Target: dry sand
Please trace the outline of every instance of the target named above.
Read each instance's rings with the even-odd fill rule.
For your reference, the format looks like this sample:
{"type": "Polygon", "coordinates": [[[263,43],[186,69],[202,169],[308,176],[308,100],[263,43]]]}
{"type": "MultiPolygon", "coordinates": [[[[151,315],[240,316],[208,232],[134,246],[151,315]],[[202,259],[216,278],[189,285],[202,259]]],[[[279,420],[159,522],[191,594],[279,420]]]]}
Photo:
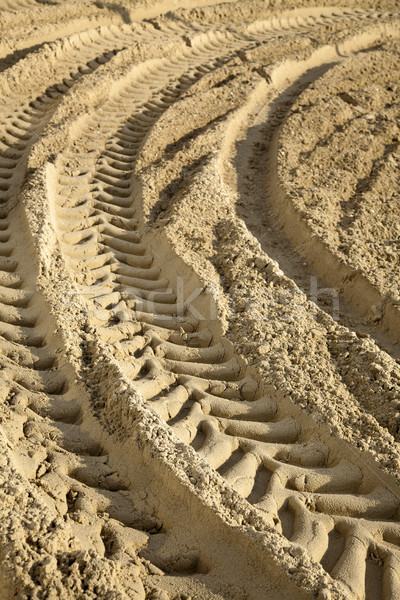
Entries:
{"type": "Polygon", "coordinates": [[[291,1],[210,3],[193,0],[179,2],[0,0],[0,599],[209,600],[400,599],[400,300],[399,267],[400,17],[396,0],[335,2],[291,1]]]}

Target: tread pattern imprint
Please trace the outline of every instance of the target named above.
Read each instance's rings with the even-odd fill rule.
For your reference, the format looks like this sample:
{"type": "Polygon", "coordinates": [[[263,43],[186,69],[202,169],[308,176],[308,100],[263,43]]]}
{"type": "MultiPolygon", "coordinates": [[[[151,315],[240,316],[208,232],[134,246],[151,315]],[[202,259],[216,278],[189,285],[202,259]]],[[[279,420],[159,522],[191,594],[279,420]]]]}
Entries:
{"type": "MultiPolygon", "coordinates": [[[[130,3],[21,1],[0,3],[0,15],[13,31],[0,59],[0,286],[1,500],[0,553],[2,598],[128,598],[158,600],[241,598],[400,599],[400,491],[398,479],[397,366],[390,349],[374,343],[375,330],[358,337],[350,320],[337,325],[326,308],[315,306],[311,316],[330,338],[331,376],[343,388],[368,431],[356,444],[344,427],[330,428],[332,394],[316,412],[297,397],[312,395],[305,387],[292,395],[270,361],[259,361],[272,347],[255,336],[246,353],[237,322],[255,323],[248,304],[238,305],[253,284],[282,296],[290,289],[307,300],[291,270],[280,269],[251,232],[251,218],[265,226],[256,214],[256,195],[262,211],[277,193],[276,164],[281,127],[301,93],[333,68],[386,46],[398,52],[399,18],[395,12],[362,8],[305,8],[271,15],[263,4],[256,10],[233,3],[199,8],[193,5],[134,24],[130,3]],[[374,360],[375,374],[389,365],[393,378],[378,390],[387,403],[375,405],[365,386],[357,390],[350,380],[362,376],[363,364],[354,362],[343,372],[343,354],[352,358],[355,345],[374,360]],[[40,42],[33,29],[20,41],[26,14],[43,30],[40,42]]],[[[292,246],[284,226],[275,226],[276,245],[301,278],[301,247],[292,246]]],[[[266,329],[280,331],[272,310],[266,329]]],[[[342,415],[347,410],[338,393],[335,408],[342,415]]],[[[300,361],[295,369],[298,382],[305,367],[300,361]]],[[[274,226],[273,212],[262,236],[274,226]]]]}

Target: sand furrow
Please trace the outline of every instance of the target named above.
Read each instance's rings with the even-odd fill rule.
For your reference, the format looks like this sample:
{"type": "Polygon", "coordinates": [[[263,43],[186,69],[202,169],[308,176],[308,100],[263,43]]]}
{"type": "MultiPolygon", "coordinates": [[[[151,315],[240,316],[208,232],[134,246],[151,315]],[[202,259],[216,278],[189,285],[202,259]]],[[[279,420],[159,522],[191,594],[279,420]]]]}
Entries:
{"type": "MultiPolygon", "coordinates": [[[[304,252],[317,273],[324,277],[329,285],[340,285],[344,300],[369,324],[382,331],[381,337],[389,351],[396,353],[392,343],[397,344],[398,332],[398,310],[397,293],[394,281],[392,285],[393,292],[389,294],[385,288],[385,278],[388,283],[393,281],[392,269],[396,269],[396,258],[391,255],[389,246],[384,262],[377,255],[377,250],[371,247],[369,260],[377,262],[374,274],[368,272],[362,263],[362,248],[349,253],[349,241],[344,235],[340,240],[341,230],[346,229],[352,234],[355,229],[358,234],[363,226],[362,220],[364,208],[361,199],[371,204],[369,210],[375,210],[367,196],[373,196],[374,190],[383,192],[386,183],[382,182],[390,170],[390,164],[384,169],[387,162],[396,160],[392,155],[396,150],[397,143],[395,133],[393,141],[390,133],[387,144],[376,142],[377,148],[373,147],[372,156],[365,156],[366,168],[371,170],[366,172],[361,167],[360,172],[353,175],[349,173],[348,178],[357,177],[356,181],[346,181],[346,188],[350,191],[354,185],[354,195],[346,193],[341,202],[342,212],[337,221],[339,253],[333,250],[326,234],[319,231],[315,239],[316,247],[304,252]],[[319,264],[314,264],[317,251],[320,255],[319,264]]],[[[346,107],[354,106],[355,117],[349,115],[347,120],[335,124],[335,120],[331,121],[336,130],[332,137],[320,142],[307,156],[307,160],[314,161],[317,156],[319,161],[321,152],[318,145],[322,144],[329,151],[343,125],[343,130],[359,129],[363,120],[368,123],[368,119],[375,118],[374,114],[370,115],[354,99],[355,105],[351,104],[352,96],[340,91],[337,96],[346,107]]],[[[382,256],[391,242],[391,236],[386,243],[382,240],[382,245],[378,251],[382,256]]],[[[314,216],[308,221],[307,226],[314,230],[314,216]]],[[[292,123],[289,117],[285,130],[292,123]]],[[[357,58],[349,62],[349,69],[352,62],[357,63],[357,58]]],[[[366,66],[370,61],[367,55],[365,59],[366,66]]],[[[370,54],[372,59],[374,55],[373,49],[370,54]]],[[[396,111],[396,103],[392,108],[396,111]]],[[[297,202],[292,200],[294,207],[297,202]]],[[[385,107],[390,110],[388,103],[385,107]]],[[[352,243],[357,246],[355,239],[352,243]]]]}
{"type": "MultiPolygon", "coordinates": [[[[162,291],[172,296],[169,303],[141,297],[141,288],[120,287],[119,274],[131,279],[157,282],[164,272],[154,265],[150,250],[140,240],[137,227],[130,231],[129,222],[110,228],[107,217],[96,220],[96,212],[106,216],[110,206],[114,218],[116,209],[132,210],[124,215],[126,219],[135,214],[131,197],[135,195],[134,164],[148,132],[171,103],[162,88],[163,78],[180,75],[175,63],[170,70],[167,63],[151,68],[111,101],[110,108],[104,108],[88,120],[87,130],[80,134],[82,145],[98,123],[100,130],[90,142],[106,149],[102,155],[93,157],[76,172],[67,171],[65,162],[59,162],[57,179],[59,196],[55,210],[68,217],[68,208],[72,209],[69,223],[74,228],[81,219],[84,210],[73,213],[75,206],[87,204],[91,218],[90,229],[80,229],[76,235],[65,233],[65,219],[61,226],[61,244],[68,262],[77,273],[84,295],[93,298],[98,320],[109,322],[104,328],[115,328],[114,323],[137,321],[138,327],[130,341],[121,328],[121,337],[115,340],[113,353],[143,396],[168,422],[179,439],[195,448],[201,456],[223,475],[236,490],[269,516],[270,523],[290,539],[302,542],[312,555],[353,593],[360,596],[364,594],[364,576],[354,577],[348,566],[354,553],[363,571],[376,536],[374,525],[365,518],[397,519],[398,499],[382,482],[379,472],[362,464],[355,451],[350,451],[336,442],[333,450],[322,427],[319,433],[286,402],[274,409],[273,416],[266,411],[273,399],[263,397],[262,386],[224,338],[214,335],[211,345],[193,350],[187,342],[188,305],[176,303],[167,283],[162,291]],[[146,86],[155,100],[142,109],[146,86]],[[123,124],[123,118],[128,109],[128,99],[135,114],[123,124]],[[353,543],[355,529],[363,540],[359,550],[353,543]],[[111,112],[116,133],[111,136],[110,123],[104,117],[111,112]],[[171,337],[171,330],[182,330],[179,342],[171,337]],[[246,414],[246,420],[239,420],[240,410],[246,414]],[[309,532],[318,529],[318,537],[309,532]],[[117,116],[119,105],[123,116],[117,116]],[[240,394],[248,401],[244,404],[240,394]]],[[[194,74],[182,75],[175,86],[166,90],[181,93],[209,70],[195,66],[194,74]]],[[[190,43],[196,50],[195,60],[204,60],[202,53],[215,53],[218,37],[207,36],[200,49],[195,40],[190,43]]],[[[179,65],[185,71],[194,67],[188,50],[179,65]]],[[[215,328],[212,322],[201,322],[199,333],[205,328],[215,328]]],[[[192,318],[190,328],[197,329],[200,323],[192,318]]],[[[68,148],[68,164],[70,168],[73,153],[68,148]]],[[[211,68],[222,68],[221,60],[211,68]]],[[[392,550],[382,542],[386,553],[392,550]]],[[[107,332],[101,332],[107,340],[107,332]]]]}
{"type": "Polygon", "coordinates": [[[149,7],[148,22],[126,25],[142,8],[130,3],[21,2],[0,2],[0,10],[12,34],[0,47],[0,334],[1,389],[6,466],[28,495],[31,488],[49,522],[56,517],[67,527],[70,543],[57,551],[32,545],[20,572],[13,557],[20,551],[8,514],[0,533],[6,545],[0,556],[13,581],[5,597],[52,588],[59,597],[144,598],[148,600],[262,597],[396,598],[399,592],[399,523],[398,370],[389,336],[397,336],[396,260],[388,248],[397,229],[371,228],[367,217],[379,195],[398,185],[394,169],[398,156],[396,77],[376,76],[377,65],[397,61],[399,21],[389,0],[379,12],[372,1],[364,7],[306,7],[287,12],[251,3],[202,6],[194,2],[158,18],[162,4],[149,7]],[[373,258],[365,261],[365,246],[354,242],[354,231],[377,235],[373,258]],[[347,136],[359,142],[365,165],[353,150],[346,153],[354,172],[350,176],[342,162],[347,136]],[[33,14],[24,39],[20,34],[21,20],[30,10],[33,14]],[[391,272],[379,258],[384,249],[393,264],[391,272]],[[353,89],[361,72],[366,82],[360,91],[353,89]],[[374,87],[386,85],[381,101],[374,87]],[[340,176],[327,166],[333,157],[340,176]],[[390,352],[376,347],[370,334],[390,352]]]}
{"type": "MultiPolygon", "coordinates": [[[[94,549],[101,556],[112,557],[116,552],[137,551],[146,546],[150,530],[159,530],[159,522],[154,516],[135,507],[135,492],[129,492],[129,486],[108,464],[108,457],[97,441],[93,441],[85,430],[84,405],[84,391],[72,383],[71,374],[67,365],[60,366],[57,357],[60,353],[59,343],[52,333],[54,325],[49,318],[42,300],[35,291],[29,298],[31,336],[26,335],[24,326],[13,324],[12,335],[2,326],[2,403],[7,414],[7,420],[3,425],[3,432],[13,446],[13,452],[24,476],[33,482],[54,513],[63,516],[70,524],[71,534],[81,551],[94,549]]],[[[15,209],[10,215],[10,241],[16,235],[20,238],[21,229],[26,240],[26,247],[16,244],[12,251],[17,266],[13,272],[19,276],[18,285],[34,289],[34,264],[26,257],[33,252],[20,215],[15,209]]],[[[145,591],[139,579],[145,575],[145,569],[137,562],[136,566],[126,566],[125,577],[134,578],[129,592],[136,598],[145,597],[145,591]]],[[[21,586],[29,585],[29,577],[25,578],[14,573],[21,586]]],[[[72,554],[70,559],[75,562],[79,558],[72,554]]],[[[14,306],[10,298],[8,307],[14,306]]]]}
{"type": "MultiPolygon", "coordinates": [[[[349,373],[343,380],[361,404],[386,428],[397,438],[397,405],[394,393],[392,401],[385,399],[383,408],[378,397],[373,398],[365,390],[377,379],[372,370],[388,369],[388,364],[397,369],[396,363],[372,343],[371,337],[393,357],[397,357],[395,334],[396,322],[395,313],[390,311],[391,298],[387,297],[384,302],[388,309],[387,318],[362,318],[364,310],[374,312],[372,296],[366,293],[371,286],[366,280],[365,275],[354,270],[350,273],[349,267],[342,261],[329,254],[325,241],[321,236],[303,235],[305,229],[310,228],[310,221],[282,193],[285,183],[281,188],[277,178],[277,162],[283,162],[288,146],[284,152],[278,144],[278,138],[293,101],[307,89],[312,90],[318,86],[319,77],[324,79],[331,69],[336,70],[336,62],[329,64],[327,70],[310,71],[279,94],[274,102],[275,109],[270,117],[262,107],[266,100],[258,101],[257,108],[251,107],[251,125],[247,121],[249,112],[244,119],[248,128],[248,137],[240,143],[240,151],[236,158],[237,162],[246,161],[253,175],[250,185],[247,178],[239,175],[237,188],[240,192],[239,211],[244,217],[249,228],[257,237],[265,251],[279,262],[281,267],[314,302],[337,322],[353,330],[349,332],[332,330],[329,351],[335,360],[340,360],[345,346],[351,356],[348,367],[349,373]],[[361,364],[360,355],[369,356],[369,363],[361,364]],[[251,166],[265,162],[267,168],[262,170],[251,166]],[[251,203],[252,212],[242,208],[247,200],[251,203]],[[264,214],[266,204],[269,214],[264,214]],[[264,226],[259,226],[262,218],[264,226]],[[281,229],[287,237],[282,236],[281,229]]],[[[331,136],[328,130],[328,136],[315,146],[325,148],[331,136]]],[[[362,60],[366,52],[354,55],[362,60]]],[[[267,89],[264,98],[271,100],[267,89]]],[[[310,146],[314,147],[315,141],[310,139],[310,146]]],[[[287,297],[286,305],[290,302],[290,293],[287,297]]],[[[287,160],[291,164],[290,151],[287,160]]],[[[295,132],[291,129],[291,139],[295,132]]],[[[374,176],[374,182],[380,179],[374,176]]]]}
{"type": "MultiPolygon", "coordinates": [[[[22,474],[37,483],[41,492],[46,493],[51,509],[71,522],[72,535],[81,552],[92,551],[111,560],[118,555],[124,577],[133,580],[124,587],[130,597],[146,597],[141,579],[148,573],[157,573],[157,567],[147,567],[149,561],[140,562],[136,552],[146,546],[149,535],[143,531],[158,531],[162,525],[152,514],[135,509],[135,492],[129,492],[127,485],[108,464],[108,457],[99,444],[88,438],[84,426],[82,391],[68,383],[68,377],[58,365],[56,355],[62,352],[50,334],[52,327],[42,300],[37,293],[28,293],[26,289],[35,289],[34,264],[27,259],[29,252],[29,235],[24,229],[23,218],[16,204],[30,147],[49,119],[61,94],[47,86],[46,92],[4,121],[2,158],[4,167],[2,174],[3,211],[1,248],[4,297],[0,310],[3,364],[2,383],[5,394],[3,400],[12,415],[5,429],[6,437],[15,443],[14,452],[23,468],[22,474]],[[42,452],[32,451],[32,447],[43,443],[48,450],[42,452]],[[18,240],[21,236],[27,240],[27,247],[21,246],[18,240]],[[137,556],[134,561],[125,559],[133,553],[137,556]]],[[[87,75],[114,55],[108,52],[103,61],[92,61],[85,71],[87,75]]],[[[18,584],[23,587],[30,584],[15,573],[18,584]]],[[[75,63],[66,61],[67,73],[74,79],[71,68],[75,63]]],[[[188,572],[197,572],[190,557],[188,572]]],[[[178,568],[181,575],[187,571],[186,566],[178,568]]],[[[86,51],[82,58],[88,60],[86,51]]]]}

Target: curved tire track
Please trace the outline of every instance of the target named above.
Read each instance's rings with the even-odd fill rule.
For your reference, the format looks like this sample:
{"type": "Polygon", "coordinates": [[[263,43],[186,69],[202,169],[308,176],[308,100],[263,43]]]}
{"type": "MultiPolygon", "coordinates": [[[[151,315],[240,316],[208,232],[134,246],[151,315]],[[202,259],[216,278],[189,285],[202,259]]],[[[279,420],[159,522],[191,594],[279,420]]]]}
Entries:
{"type": "MultiPolygon", "coordinates": [[[[220,66],[217,51],[222,40],[226,50],[227,38],[219,31],[219,37],[208,34],[189,41],[197,53],[190,62],[188,53],[179,58],[148,66],[147,73],[138,76],[89,121],[81,139],[106,148],[101,155],[92,156],[75,170],[69,168],[74,153],[69,148],[67,161],[59,161],[57,174],[58,196],[54,212],[58,215],[60,242],[67,262],[81,281],[84,293],[93,299],[101,338],[114,345],[114,354],[143,397],[170,424],[178,438],[191,445],[241,494],[269,516],[271,525],[276,526],[292,541],[306,547],[313,559],[322,563],[356,597],[365,597],[365,568],[375,551],[382,563],[383,592],[390,597],[397,592],[392,566],[399,553],[388,540],[399,537],[396,519],[399,503],[398,496],[387,488],[378,472],[365,465],[345,445],[333,453],[327,440],[311,441],[306,429],[289,406],[279,407],[273,399],[258,395],[259,385],[225,338],[220,339],[187,315],[154,262],[150,248],[142,243],[131,198],[135,190],[131,174],[143,140],[160,115],[203,74],[220,66]],[[101,129],[90,139],[90,132],[96,131],[95,124],[101,129]],[[134,115],[124,121],[128,108],[134,115]],[[178,78],[175,83],[167,85],[170,78],[178,78]]],[[[230,32],[228,36],[241,50],[247,46],[230,32]]],[[[261,25],[251,29],[259,34],[261,25]]]]}
{"type": "MultiPolygon", "coordinates": [[[[166,571],[184,573],[188,582],[205,569],[198,551],[190,546],[181,562],[150,537],[163,535],[154,500],[143,501],[137,486],[117,467],[117,452],[105,450],[99,425],[93,438],[88,436],[91,402],[98,402],[102,427],[114,408],[94,395],[90,399],[79,382],[70,385],[76,374],[65,359],[62,341],[54,332],[63,315],[55,314],[55,324],[37,289],[35,268],[25,218],[19,203],[28,160],[35,164],[37,145],[53,139],[51,130],[70,98],[77,99],[94,71],[134,45],[176,43],[167,58],[146,57],[146,50],[131,70],[116,64],[112,93],[76,123],[67,116],[70,137],[54,165],[48,167],[52,219],[63,256],[80,295],[87,299],[87,319],[142,398],[171,427],[176,444],[190,445],[261,517],[265,531],[269,526],[291,541],[287,551],[300,559],[305,552],[340,584],[335,589],[350,598],[395,597],[400,594],[399,571],[399,497],[396,485],[350,446],[333,439],[290,402],[263,390],[264,385],[213,322],[196,319],[196,312],[164,272],[166,264],[157,265],[154,237],[144,236],[136,162],[146,162],[144,143],[158,121],[178,102],[187,99],[202,79],[236,63],[246,64],[253,49],[275,40],[288,39],[329,27],[335,32],[392,17],[387,13],[323,9],[232,28],[220,25],[213,29],[201,22],[195,30],[189,23],[172,18],[158,19],[153,24],[95,29],[44,47],[9,68],[2,82],[0,158],[0,342],[4,404],[12,415],[5,429],[17,457],[24,460],[24,475],[48,495],[52,510],[74,522],[72,531],[83,547],[91,544],[99,555],[123,565],[125,575],[134,581],[129,597],[153,597],[143,582],[156,564],[166,571]],[[375,590],[365,589],[366,570],[374,570],[377,582],[375,590]],[[153,567],[142,561],[126,565],[126,555],[150,557],[153,567]],[[81,78],[80,91],[71,97],[70,90],[81,78]]],[[[88,382],[94,359],[84,349],[80,365],[88,382]]],[[[203,292],[194,306],[200,308],[210,297],[203,292]]],[[[269,73],[262,64],[255,69],[269,82],[269,73]]],[[[229,124],[229,112],[222,117],[222,128],[229,124]]],[[[250,507],[240,504],[244,520],[250,507]]],[[[173,256],[170,272],[179,261],[173,256]]],[[[28,172],[28,184],[35,176],[28,172]]]]}
{"type": "MultiPolygon", "coordinates": [[[[54,336],[55,327],[39,294],[35,290],[35,265],[28,257],[32,251],[21,208],[17,205],[24,177],[27,157],[33,144],[49,121],[64,94],[80,79],[111,59],[120,49],[116,46],[129,28],[110,32],[106,30],[85,34],[81,50],[78,45],[82,36],[75,36],[66,52],[64,43],[54,78],[64,75],[63,81],[47,87],[32,100],[22,103],[16,94],[14,111],[4,110],[0,155],[1,167],[1,205],[0,276],[1,280],[0,313],[2,368],[2,400],[9,422],[5,427],[6,437],[14,442],[14,452],[23,466],[23,474],[48,496],[53,511],[67,519],[81,548],[96,552],[110,560],[118,560],[127,579],[126,590],[130,597],[145,598],[146,594],[142,581],[148,574],[162,572],[144,558],[139,560],[137,553],[147,547],[150,534],[160,531],[162,524],[155,514],[148,496],[145,505],[140,493],[129,489],[129,482],[118,474],[109,463],[109,457],[99,441],[91,439],[86,428],[84,392],[78,385],[71,385],[71,367],[60,365],[58,356],[63,353],[61,340],[54,336]],[[132,552],[136,555],[135,561],[129,560],[132,552]]],[[[196,572],[196,556],[185,559],[188,566],[177,566],[180,575],[196,572]]],[[[170,573],[174,573],[174,562],[166,554],[160,561],[170,573]]],[[[53,48],[54,55],[60,54],[60,43],[53,48]]],[[[152,556],[157,562],[157,552],[153,551],[152,556]]],[[[18,86],[12,90],[17,94],[18,86]]]]}

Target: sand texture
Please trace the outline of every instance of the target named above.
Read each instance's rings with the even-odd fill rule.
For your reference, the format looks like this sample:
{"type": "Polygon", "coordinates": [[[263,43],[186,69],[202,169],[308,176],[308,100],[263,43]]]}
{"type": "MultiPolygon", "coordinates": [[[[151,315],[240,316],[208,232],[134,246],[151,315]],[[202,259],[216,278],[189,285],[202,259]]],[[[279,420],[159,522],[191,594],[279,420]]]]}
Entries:
{"type": "Polygon", "coordinates": [[[0,0],[0,599],[115,600],[400,600],[400,145],[400,9],[396,0],[334,1],[293,0],[226,2],[180,1],[0,0]]]}

